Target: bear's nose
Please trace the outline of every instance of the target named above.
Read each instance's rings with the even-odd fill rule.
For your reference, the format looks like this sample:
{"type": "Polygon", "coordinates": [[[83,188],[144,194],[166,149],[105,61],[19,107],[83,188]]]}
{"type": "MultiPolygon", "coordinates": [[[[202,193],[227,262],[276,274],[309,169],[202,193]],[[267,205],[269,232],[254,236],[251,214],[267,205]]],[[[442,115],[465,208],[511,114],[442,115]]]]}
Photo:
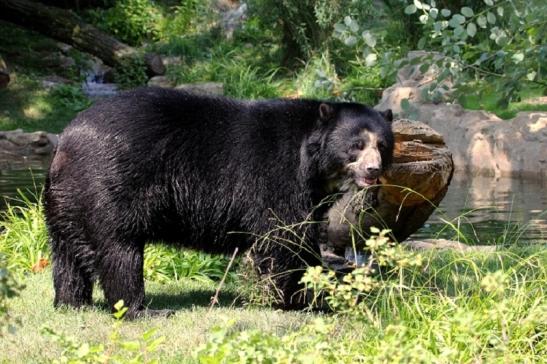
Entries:
{"type": "Polygon", "coordinates": [[[380,173],[380,168],[376,166],[369,166],[365,168],[366,173],[370,176],[374,176],[375,177],[379,175],[380,173]]]}

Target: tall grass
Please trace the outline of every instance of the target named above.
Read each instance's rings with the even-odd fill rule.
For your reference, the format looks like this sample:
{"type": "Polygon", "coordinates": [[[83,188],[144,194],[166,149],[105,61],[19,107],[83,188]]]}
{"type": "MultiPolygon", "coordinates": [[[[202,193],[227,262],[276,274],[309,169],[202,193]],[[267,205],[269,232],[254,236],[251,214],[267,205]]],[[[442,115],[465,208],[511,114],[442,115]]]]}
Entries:
{"type": "Polygon", "coordinates": [[[0,213],[0,252],[6,256],[7,269],[15,273],[30,272],[33,270],[41,270],[40,267],[47,264],[50,256],[47,235],[47,231],[44,220],[44,215],[43,206],[41,202],[41,194],[37,193],[24,193],[19,190],[19,197],[7,203],[5,210],[0,213]]]}
{"type": "Polygon", "coordinates": [[[547,249],[523,247],[491,253],[429,252],[420,256],[418,264],[407,264],[418,257],[414,255],[396,253],[391,268],[386,264],[381,275],[371,274],[365,270],[352,272],[336,279],[333,272],[323,272],[321,268],[310,268],[304,279],[308,284],[315,283],[319,293],[329,293],[327,301],[335,314],[322,318],[293,332],[279,335],[252,330],[239,331],[232,327],[219,327],[197,353],[197,359],[203,363],[239,362],[300,363],[309,362],[328,363],[332,362],[347,363],[534,363],[544,362],[547,350],[547,249]]]}
{"type": "MultiPolygon", "coordinates": [[[[45,223],[41,193],[24,193],[19,191],[19,198],[7,202],[6,210],[0,213],[0,253],[6,257],[6,268],[15,275],[22,275],[41,271],[50,264],[50,250],[48,242],[48,235],[45,223]]],[[[160,244],[150,244],[145,249],[144,273],[145,279],[161,282],[186,278],[201,280],[220,280],[229,261],[225,257],[208,255],[204,253],[170,247],[160,244]]]]}

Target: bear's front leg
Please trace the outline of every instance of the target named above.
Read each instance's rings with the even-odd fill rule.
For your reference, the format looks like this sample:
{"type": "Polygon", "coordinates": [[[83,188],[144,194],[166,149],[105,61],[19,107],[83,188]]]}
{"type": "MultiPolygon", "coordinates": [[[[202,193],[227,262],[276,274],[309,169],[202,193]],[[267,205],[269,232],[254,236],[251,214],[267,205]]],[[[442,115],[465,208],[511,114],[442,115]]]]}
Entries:
{"type": "Polygon", "coordinates": [[[287,310],[308,308],[311,298],[303,285],[299,283],[308,266],[321,265],[321,256],[318,244],[309,243],[305,240],[298,242],[291,242],[286,239],[276,239],[276,241],[258,241],[251,249],[249,253],[252,264],[258,275],[262,284],[266,285],[269,292],[271,292],[274,299],[273,306],[287,310]]]}
{"type": "Polygon", "coordinates": [[[114,311],[114,306],[118,301],[123,300],[124,304],[128,309],[124,317],[128,319],[133,319],[142,317],[159,316],[169,316],[175,312],[172,310],[154,310],[145,308],[144,301],[145,297],[143,271],[144,255],[144,244],[132,244],[110,243],[106,244],[98,263],[99,267],[99,277],[101,285],[103,289],[108,306],[114,311]]]}

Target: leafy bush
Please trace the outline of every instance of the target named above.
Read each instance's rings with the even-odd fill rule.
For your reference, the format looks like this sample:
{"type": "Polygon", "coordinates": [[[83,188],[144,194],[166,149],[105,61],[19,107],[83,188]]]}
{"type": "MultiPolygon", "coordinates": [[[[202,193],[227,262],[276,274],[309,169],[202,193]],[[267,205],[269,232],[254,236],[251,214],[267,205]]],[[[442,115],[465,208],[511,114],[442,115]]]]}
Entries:
{"type": "Polygon", "coordinates": [[[91,105],[91,102],[83,92],[80,86],[72,85],[59,85],[52,90],[52,95],[56,100],[59,103],[64,107],[72,111],[77,112],[85,109],[91,105]]]}
{"type": "Polygon", "coordinates": [[[124,59],[123,64],[115,69],[114,77],[114,81],[119,84],[121,88],[128,89],[144,85],[148,82],[148,77],[146,73],[146,66],[144,60],[141,56],[134,56],[132,57],[128,57],[124,59]]]}
{"type": "Polygon", "coordinates": [[[285,49],[285,61],[290,63],[299,58],[307,59],[316,51],[323,50],[332,31],[332,27],[339,18],[342,12],[351,1],[345,0],[328,1],[324,0],[285,0],[281,1],[271,0],[254,0],[249,2],[249,10],[254,14],[279,30],[283,35],[282,43],[285,49]]]}
{"type": "Polygon", "coordinates": [[[334,98],[340,94],[340,82],[335,68],[330,59],[328,52],[324,52],[320,57],[313,57],[306,65],[298,75],[295,81],[298,96],[307,98],[330,99],[334,98]]]}
{"type": "Polygon", "coordinates": [[[519,92],[524,84],[537,84],[547,87],[544,77],[547,62],[547,46],[544,41],[547,34],[545,23],[547,19],[547,4],[543,1],[514,1],[484,0],[484,4],[476,7],[464,6],[455,10],[438,6],[436,1],[420,1],[416,0],[405,8],[405,13],[418,17],[426,35],[419,40],[417,47],[439,52],[435,55],[429,54],[421,58],[425,68],[434,65],[440,68],[440,76],[431,84],[430,89],[434,92],[444,79],[451,78],[456,85],[467,93],[473,92],[477,95],[482,91],[477,80],[484,81],[489,85],[494,85],[499,96],[498,105],[506,108],[510,101],[518,100],[519,92]]]}
{"type": "Polygon", "coordinates": [[[110,32],[122,41],[132,45],[138,45],[148,39],[153,39],[158,37],[160,30],[161,13],[152,0],[121,0],[114,2],[114,6],[104,11],[98,10],[90,12],[90,16],[94,23],[105,30],[110,32]]]}

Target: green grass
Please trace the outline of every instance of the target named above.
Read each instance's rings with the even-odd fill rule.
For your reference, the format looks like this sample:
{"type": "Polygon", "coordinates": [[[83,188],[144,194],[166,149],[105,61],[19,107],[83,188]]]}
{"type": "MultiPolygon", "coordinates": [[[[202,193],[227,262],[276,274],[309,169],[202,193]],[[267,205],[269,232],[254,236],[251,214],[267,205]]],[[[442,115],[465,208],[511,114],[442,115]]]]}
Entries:
{"type": "MultiPolygon", "coordinates": [[[[158,328],[157,335],[167,338],[158,352],[162,363],[177,363],[190,361],[193,351],[207,340],[211,328],[235,318],[239,330],[254,328],[277,334],[281,334],[299,327],[311,318],[309,314],[296,312],[287,313],[265,309],[242,308],[239,304],[232,305],[237,293],[233,286],[229,286],[222,290],[220,297],[220,306],[209,312],[209,302],[216,289],[215,284],[188,280],[184,280],[177,283],[161,284],[148,282],[146,288],[150,308],[165,308],[176,309],[177,313],[171,318],[163,318],[147,319],[123,323],[120,334],[127,339],[138,339],[147,330],[154,327],[158,328]]],[[[10,301],[10,314],[22,319],[16,333],[0,340],[0,363],[40,363],[52,361],[60,356],[63,349],[41,332],[44,326],[68,336],[74,336],[81,342],[108,342],[113,322],[112,315],[105,309],[100,290],[96,290],[94,307],[77,311],[72,309],[55,310],[52,305],[53,295],[51,272],[48,270],[42,273],[30,275],[25,281],[26,288],[22,291],[21,296],[10,301]]]]}
{"type": "MultiPolygon", "coordinates": [[[[420,268],[406,270],[402,281],[385,278],[386,286],[365,298],[370,313],[328,314],[277,311],[266,308],[242,307],[237,298],[240,293],[237,282],[223,288],[219,307],[209,310],[209,303],[216,287],[214,283],[185,280],[163,284],[147,282],[147,299],[151,308],[171,308],[176,310],[174,317],[139,320],[121,323],[120,334],[124,340],[138,340],[151,328],[157,328],[155,335],[166,339],[151,356],[163,363],[194,362],[196,351],[201,348],[200,359],[213,363],[232,362],[241,356],[251,363],[261,354],[267,358],[288,362],[304,362],[304,358],[319,362],[333,362],[334,357],[341,362],[352,363],[359,357],[364,362],[418,362],[519,362],[540,363],[546,353],[547,251],[544,247],[532,248],[521,247],[490,253],[431,252],[424,255],[424,263],[420,268]]],[[[114,320],[106,310],[100,290],[96,290],[94,306],[83,310],[64,309],[56,310],[52,307],[53,293],[50,270],[29,276],[24,281],[26,287],[19,297],[8,301],[11,316],[22,319],[16,333],[0,340],[0,362],[48,362],[59,357],[63,349],[51,338],[42,333],[45,326],[63,335],[76,337],[80,343],[109,345],[114,320]]]]}

